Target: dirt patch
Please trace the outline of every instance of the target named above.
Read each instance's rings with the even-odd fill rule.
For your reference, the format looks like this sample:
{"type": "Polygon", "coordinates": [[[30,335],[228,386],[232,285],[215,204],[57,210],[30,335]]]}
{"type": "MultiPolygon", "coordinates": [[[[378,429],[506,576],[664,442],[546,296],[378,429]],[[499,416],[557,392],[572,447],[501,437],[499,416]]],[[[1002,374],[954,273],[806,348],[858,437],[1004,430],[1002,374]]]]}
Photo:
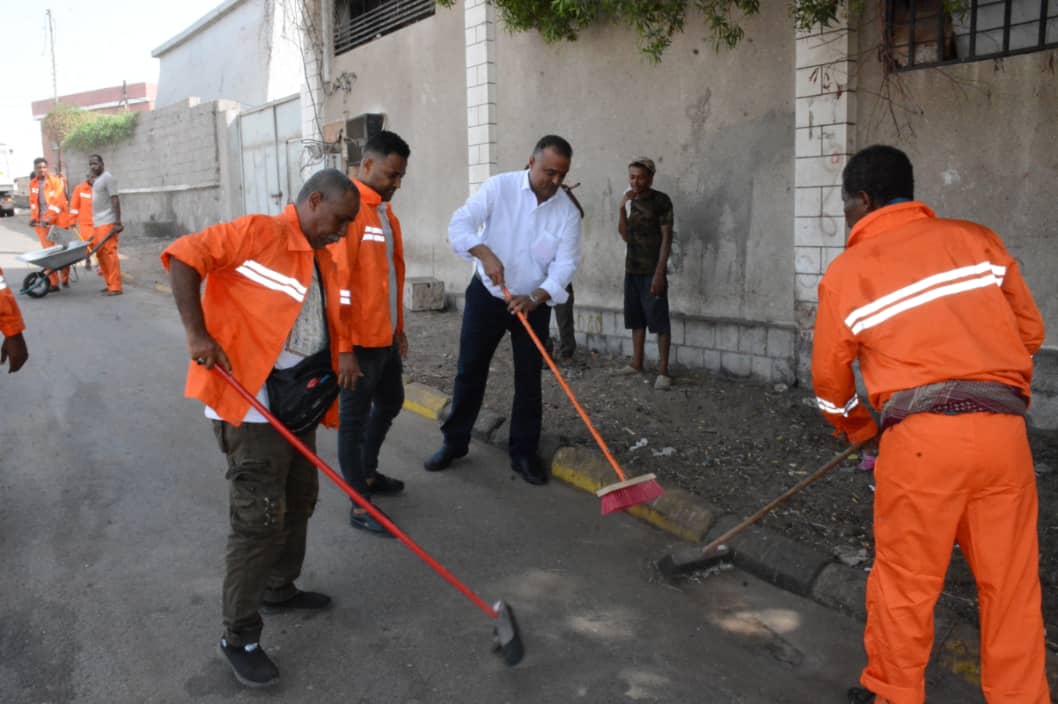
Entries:
{"type": "MultiPolygon", "coordinates": [[[[697,370],[674,368],[675,384],[669,391],[653,390],[654,375],[617,376],[613,373],[628,361],[579,347],[573,365],[563,370],[575,393],[620,463],[634,474],[652,470],[664,486],[678,486],[699,496],[725,513],[746,516],[828,461],[844,448],[817,411],[810,389],[760,383],[697,370]]],[[[873,473],[858,470],[856,457],[766,518],[762,525],[818,549],[866,567],[873,558],[872,532],[873,473]]],[[[451,393],[455,373],[461,315],[453,310],[439,313],[410,313],[407,317],[410,352],[407,371],[415,380],[451,393]]],[[[1041,561],[1045,618],[1051,634],[1058,634],[1058,470],[1058,436],[1032,435],[1031,442],[1039,469],[1041,561]]],[[[562,435],[570,444],[595,445],[552,375],[544,370],[544,431],[562,435]]],[[[510,344],[505,338],[493,359],[485,403],[492,411],[509,417],[513,390],[510,344]]],[[[976,592],[972,575],[956,549],[941,602],[976,620],[976,592]]],[[[440,438],[426,442],[424,456],[440,438]]]]}

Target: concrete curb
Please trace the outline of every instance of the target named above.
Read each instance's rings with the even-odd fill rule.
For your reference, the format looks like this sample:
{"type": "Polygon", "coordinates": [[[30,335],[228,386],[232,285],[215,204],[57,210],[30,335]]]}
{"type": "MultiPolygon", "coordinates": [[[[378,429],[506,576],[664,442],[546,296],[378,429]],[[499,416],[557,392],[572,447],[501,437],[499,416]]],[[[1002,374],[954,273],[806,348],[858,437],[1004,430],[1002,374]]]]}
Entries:
{"type": "MultiPolygon", "coordinates": [[[[631,508],[626,512],[685,541],[700,542],[714,523],[715,513],[695,496],[676,487],[649,504],[631,508]]],[[[617,481],[614,472],[599,452],[587,448],[563,447],[561,438],[546,433],[541,437],[540,450],[541,460],[551,467],[552,476],[582,490],[593,493],[598,489],[617,481]]],[[[432,420],[445,418],[451,399],[445,394],[428,386],[406,380],[404,408],[432,420]]],[[[499,432],[505,417],[483,408],[473,433],[474,438],[500,446],[505,446],[507,441],[506,433],[499,432]]]]}
{"type": "Polygon", "coordinates": [[[405,384],[405,395],[404,408],[432,420],[440,420],[450,401],[448,396],[425,385],[415,382],[405,384]]]}

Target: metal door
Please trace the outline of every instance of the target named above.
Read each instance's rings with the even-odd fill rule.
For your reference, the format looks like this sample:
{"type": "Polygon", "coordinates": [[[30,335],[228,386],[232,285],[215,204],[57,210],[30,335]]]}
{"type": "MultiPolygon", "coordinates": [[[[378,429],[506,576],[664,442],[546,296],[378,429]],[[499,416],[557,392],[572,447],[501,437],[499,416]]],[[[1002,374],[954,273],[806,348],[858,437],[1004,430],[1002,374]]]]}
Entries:
{"type": "Polygon", "coordinates": [[[279,214],[288,202],[293,202],[303,183],[300,173],[301,135],[299,97],[295,95],[241,113],[239,117],[241,139],[244,213],[279,214]]]}

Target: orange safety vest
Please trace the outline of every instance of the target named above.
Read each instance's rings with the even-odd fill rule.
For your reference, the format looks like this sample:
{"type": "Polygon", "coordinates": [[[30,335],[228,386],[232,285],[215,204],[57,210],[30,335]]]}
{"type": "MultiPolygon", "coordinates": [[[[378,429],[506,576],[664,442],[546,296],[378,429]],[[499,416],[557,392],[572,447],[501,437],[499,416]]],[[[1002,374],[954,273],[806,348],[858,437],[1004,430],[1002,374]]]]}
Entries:
{"type": "Polygon", "coordinates": [[[883,207],[864,216],[851,231],[845,251],[830,265],[819,285],[819,304],[814,331],[812,375],[818,405],[828,420],[853,443],[876,435],[876,424],[857,398],[851,365],[858,357],[871,404],[878,410],[895,391],[951,380],[995,381],[1014,387],[1029,399],[1034,354],[1044,341],[1044,323],[1017,264],[994,232],[973,222],[938,218],[925,204],[913,201],[883,207]]]}
{"type": "Polygon", "coordinates": [[[361,207],[355,220],[349,225],[346,237],[329,247],[338,263],[340,277],[343,282],[342,303],[351,309],[351,327],[344,330],[340,343],[340,351],[352,351],[353,347],[387,347],[393,343],[394,332],[403,332],[403,287],[405,275],[401,225],[387,202],[385,207],[393,235],[393,258],[396,282],[397,321],[395,327],[390,314],[390,279],[385,240],[378,208],[384,202],[376,191],[358,180],[353,180],[360,193],[361,207]]]}
{"type": "Polygon", "coordinates": [[[70,199],[69,210],[69,214],[79,227],[91,227],[93,223],[93,202],[92,200],[93,190],[92,186],[86,181],[77,185],[74,189],[70,199]]]}
{"type": "Polygon", "coordinates": [[[36,176],[31,178],[29,186],[30,220],[50,224],[55,224],[61,227],[65,225],[68,204],[65,189],[65,181],[61,176],[50,174],[45,177],[43,184],[39,184],[36,176]],[[39,211],[39,191],[43,186],[47,211],[42,215],[39,211]]]}
{"type": "MultiPolygon", "coordinates": [[[[313,250],[301,230],[295,206],[290,204],[279,216],[251,215],[178,238],[161,254],[162,263],[168,269],[172,257],[197,270],[206,282],[202,303],[207,330],[226,353],[233,367],[234,376],[252,393],[256,393],[264,384],[282,350],[303,304],[307,288],[311,284],[314,261],[318,264],[326,302],[326,312],[330,338],[334,342],[345,325],[346,308],[340,305],[337,266],[328,250],[313,250]]],[[[199,399],[230,424],[240,425],[250,405],[218,376],[193,361],[189,364],[185,395],[199,399]]],[[[337,426],[337,400],[323,421],[330,427],[337,426]]],[[[331,344],[332,363],[337,370],[337,345],[331,344]]]]}
{"type": "Polygon", "coordinates": [[[4,337],[15,335],[23,331],[25,327],[16,299],[3,274],[4,270],[0,269],[0,332],[4,337]]]}

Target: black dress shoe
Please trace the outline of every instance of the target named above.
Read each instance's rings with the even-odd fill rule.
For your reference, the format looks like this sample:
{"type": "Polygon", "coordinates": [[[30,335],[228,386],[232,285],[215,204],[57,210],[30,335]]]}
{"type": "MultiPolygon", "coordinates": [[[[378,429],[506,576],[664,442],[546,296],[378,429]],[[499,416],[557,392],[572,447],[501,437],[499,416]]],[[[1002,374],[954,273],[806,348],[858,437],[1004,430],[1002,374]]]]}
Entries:
{"type": "Polygon", "coordinates": [[[466,456],[467,450],[461,452],[457,452],[448,446],[444,445],[424,462],[424,468],[428,471],[438,471],[443,470],[449,467],[453,460],[466,456]]]}
{"type": "Polygon", "coordinates": [[[262,599],[260,610],[265,614],[277,614],[297,610],[304,610],[315,611],[327,609],[331,603],[331,598],[324,594],[316,592],[298,590],[293,596],[280,602],[270,602],[262,599]]]}
{"type": "Polygon", "coordinates": [[[540,466],[540,464],[535,457],[521,456],[516,456],[511,458],[511,466],[513,471],[518,474],[527,482],[533,485],[542,485],[547,483],[548,479],[546,472],[540,466]]]}
{"type": "Polygon", "coordinates": [[[865,688],[859,687],[854,687],[847,690],[849,704],[873,704],[876,700],[876,695],[865,688]]]}

